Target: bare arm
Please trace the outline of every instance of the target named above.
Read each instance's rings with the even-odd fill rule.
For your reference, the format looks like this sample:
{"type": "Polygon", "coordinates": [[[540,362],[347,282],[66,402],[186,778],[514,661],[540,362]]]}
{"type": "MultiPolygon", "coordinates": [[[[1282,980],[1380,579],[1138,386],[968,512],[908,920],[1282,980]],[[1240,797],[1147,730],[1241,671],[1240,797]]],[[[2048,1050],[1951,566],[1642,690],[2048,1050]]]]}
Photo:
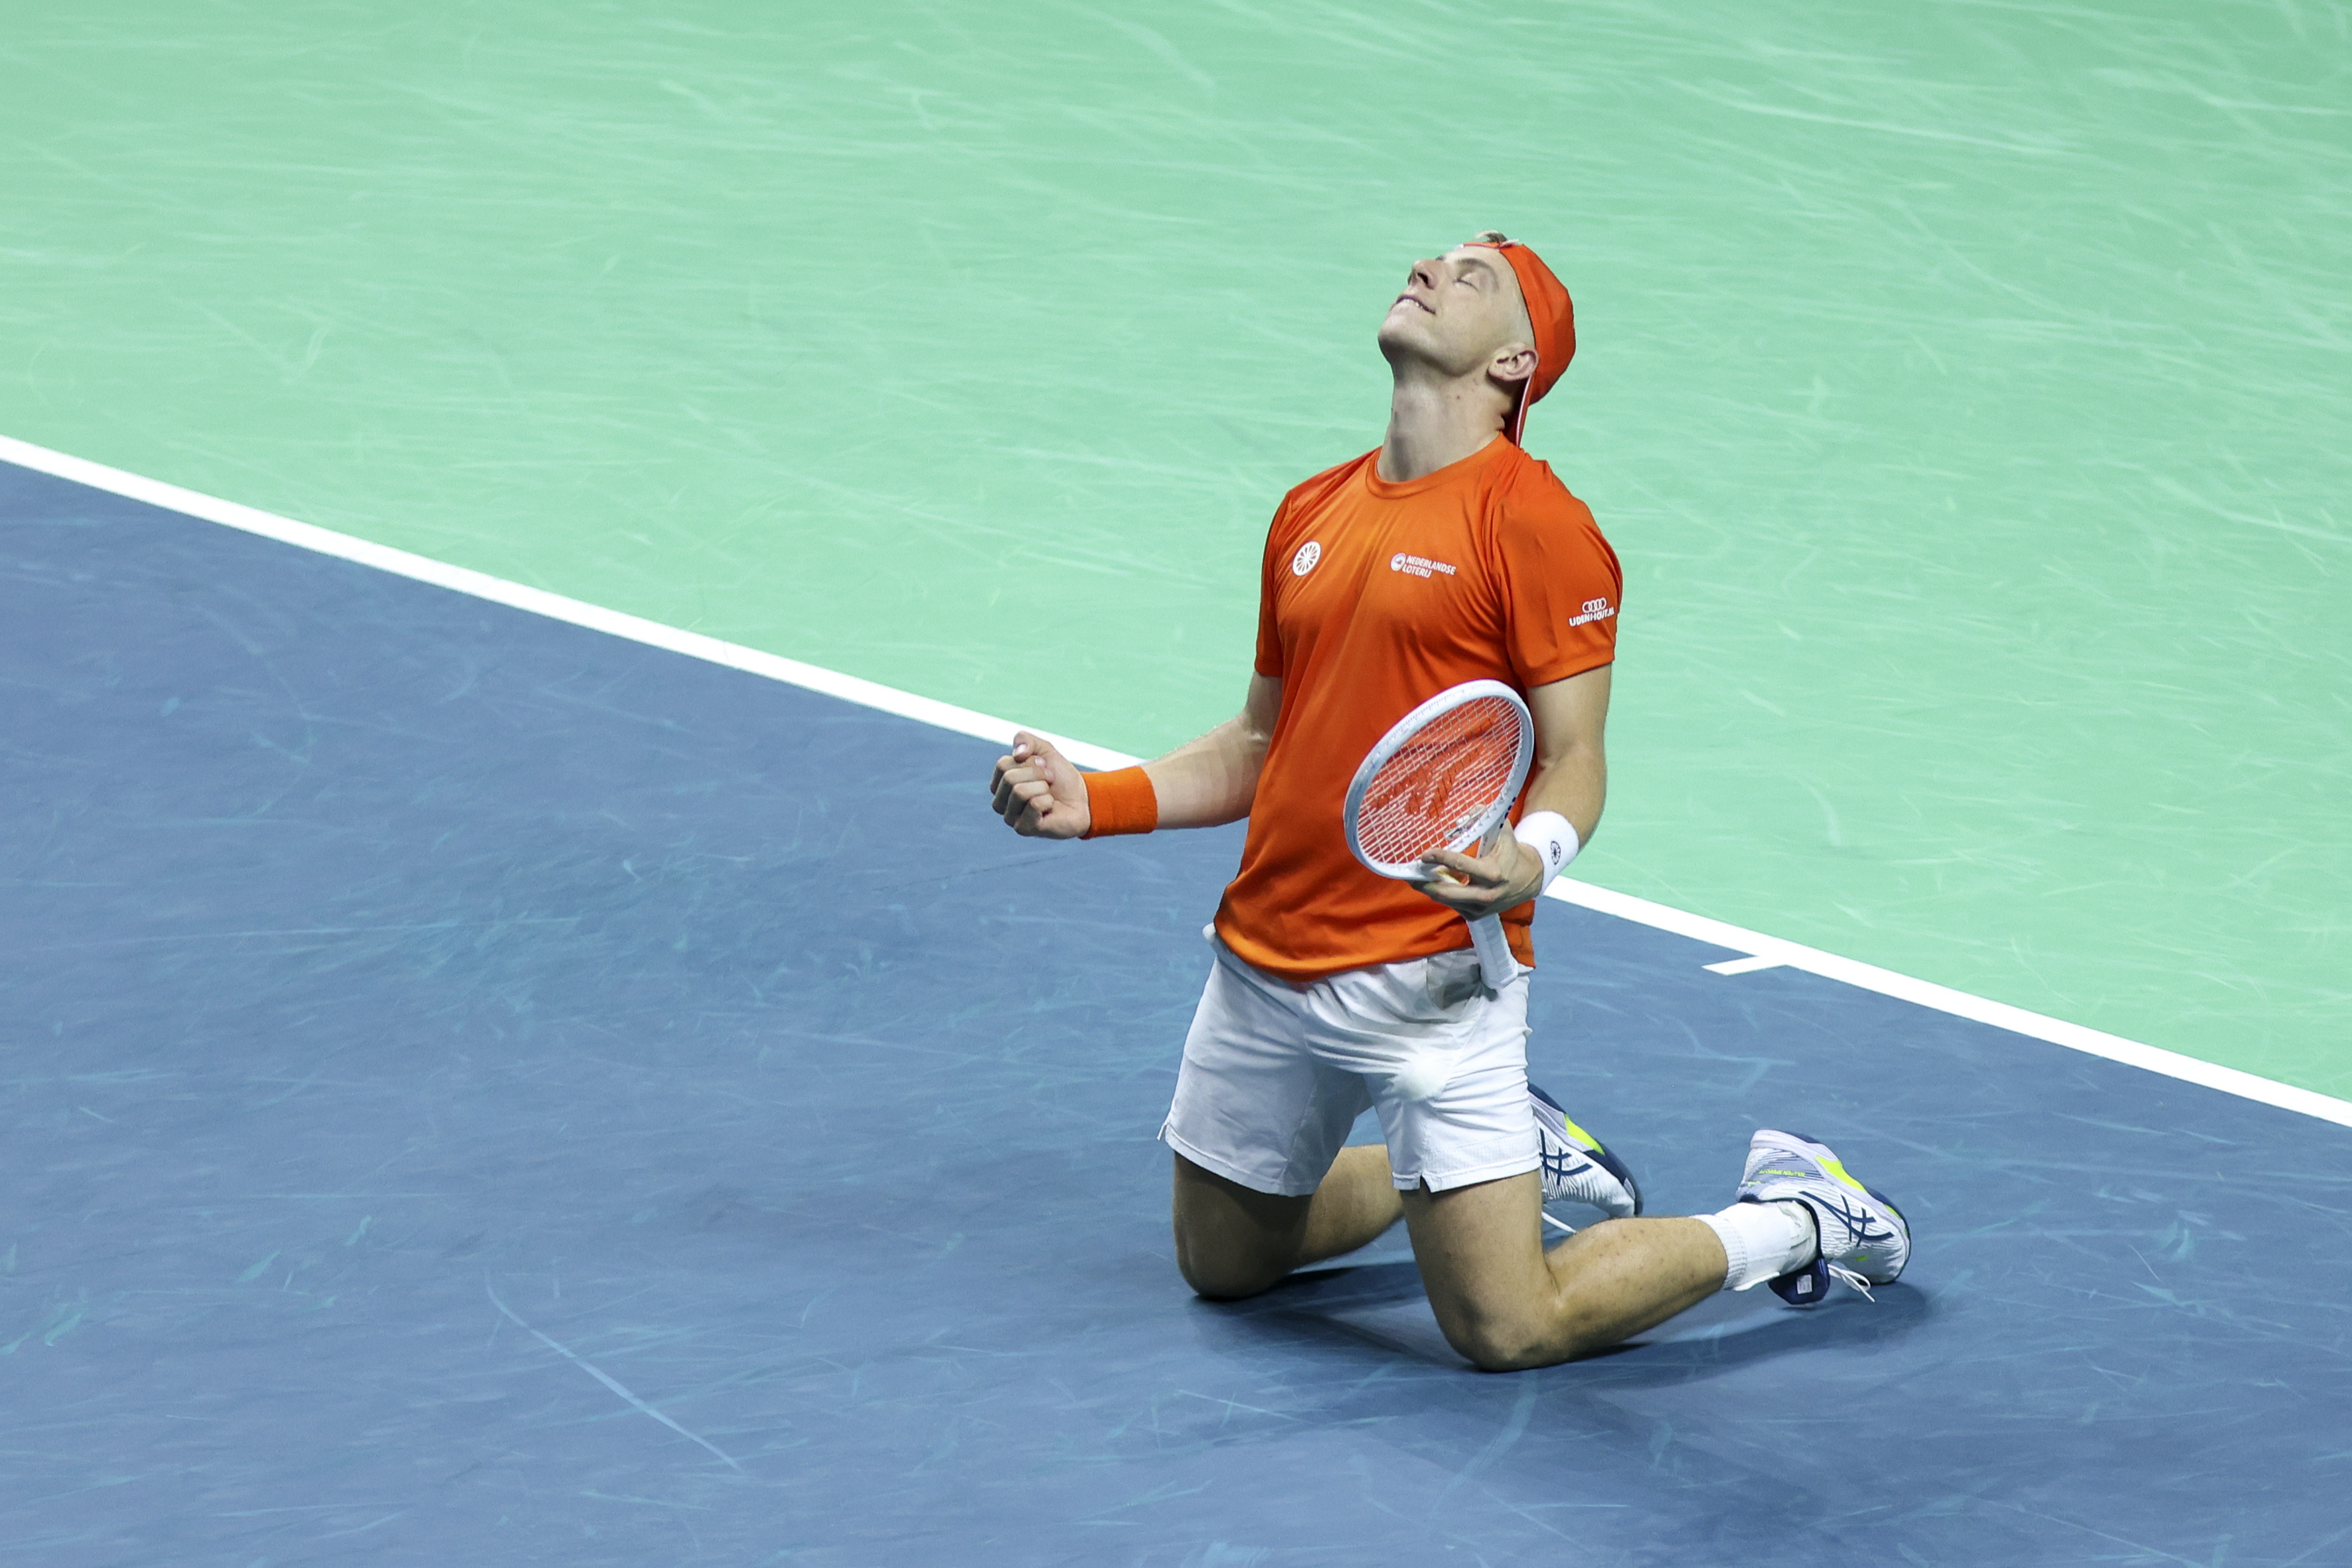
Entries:
{"type": "MultiPolygon", "coordinates": [[[[1144,765],[1159,804],[1158,826],[1163,828],[1213,826],[1246,817],[1281,705],[1281,679],[1253,674],[1242,711],[1211,731],[1144,765]]],[[[1016,734],[1013,751],[997,761],[992,783],[995,810],[1018,834],[1067,839],[1082,836],[1091,824],[1083,773],[1044,738],[1024,731],[1016,734]]]]}
{"type": "MultiPolygon", "coordinates": [[[[1529,707],[1536,721],[1537,756],[1523,813],[1551,810],[1569,819],[1580,843],[1589,841],[1602,814],[1606,790],[1604,732],[1611,687],[1611,667],[1605,666],[1528,691],[1529,707]]],[[[1507,833],[1485,857],[1441,852],[1429,858],[1458,878],[1414,884],[1436,900],[1469,917],[1502,912],[1533,898],[1549,879],[1539,855],[1507,833]]]]}

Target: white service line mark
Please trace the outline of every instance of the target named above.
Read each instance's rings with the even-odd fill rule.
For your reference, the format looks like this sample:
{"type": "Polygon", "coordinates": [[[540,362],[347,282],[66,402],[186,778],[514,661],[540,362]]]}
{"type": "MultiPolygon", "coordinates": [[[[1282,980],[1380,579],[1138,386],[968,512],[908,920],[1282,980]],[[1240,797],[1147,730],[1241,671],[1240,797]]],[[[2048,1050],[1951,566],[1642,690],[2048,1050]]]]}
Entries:
{"type": "Polygon", "coordinates": [[[1791,967],[1914,1004],[2284,1109],[2352,1127],[2352,1102],[2071,1023],[1562,876],[1546,890],[1549,897],[1749,954],[1772,965],[1791,967]]]}
{"type": "MultiPolygon", "coordinates": [[[[404,552],[1,436],[0,461],[499,604],[752,673],[963,734],[1007,744],[1018,725],[983,713],[404,552]]],[[[2352,1102],[2079,1026],[1562,876],[1546,890],[1549,897],[1767,960],[1751,967],[1786,966],[2269,1105],[2352,1127],[2352,1102]]],[[[1136,757],[1039,731],[1080,765],[1097,769],[1132,765],[1136,757]]],[[[1736,959],[1710,966],[1718,973],[1746,973],[1748,961],[1736,959]]]]}

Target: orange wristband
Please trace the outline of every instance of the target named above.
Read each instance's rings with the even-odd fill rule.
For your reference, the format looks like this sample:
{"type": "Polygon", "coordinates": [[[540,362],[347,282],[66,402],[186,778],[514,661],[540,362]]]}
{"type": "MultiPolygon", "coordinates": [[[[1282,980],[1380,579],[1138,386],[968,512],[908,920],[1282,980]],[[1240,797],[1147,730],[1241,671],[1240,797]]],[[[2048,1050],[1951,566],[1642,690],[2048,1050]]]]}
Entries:
{"type": "Polygon", "coordinates": [[[1156,829],[1160,811],[1155,790],[1143,767],[1133,766],[1084,775],[1091,822],[1084,837],[1147,833],[1156,829]]]}

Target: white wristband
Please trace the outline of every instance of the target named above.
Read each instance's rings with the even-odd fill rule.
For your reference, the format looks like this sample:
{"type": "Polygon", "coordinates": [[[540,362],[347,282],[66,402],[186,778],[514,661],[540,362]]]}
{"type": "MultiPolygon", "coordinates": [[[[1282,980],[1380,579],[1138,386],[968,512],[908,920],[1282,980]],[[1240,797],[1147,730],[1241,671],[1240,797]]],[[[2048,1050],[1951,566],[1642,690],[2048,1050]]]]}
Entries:
{"type": "Polygon", "coordinates": [[[1528,815],[1514,826],[1515,837],[1538,853],[1546,868],[1545,886],[1565,870],[1578,854],[1581,845],[1575,828],[1560,813],[1541,811],[1528,815]]]}

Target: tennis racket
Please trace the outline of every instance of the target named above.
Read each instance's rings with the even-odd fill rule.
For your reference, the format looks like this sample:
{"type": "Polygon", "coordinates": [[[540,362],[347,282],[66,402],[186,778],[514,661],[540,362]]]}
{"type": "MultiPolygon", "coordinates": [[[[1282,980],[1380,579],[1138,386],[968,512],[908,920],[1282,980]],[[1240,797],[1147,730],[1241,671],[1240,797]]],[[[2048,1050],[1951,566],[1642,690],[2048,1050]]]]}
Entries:
{"type": "MultiPolygon", "coordinates": [[[[1527,777],[1534,752],[1534,724],[1528,706],[1514,689],[1486,679],[1456,685],[1424,701],[1391,728],[1368,753],[1353,777],[1345,798],[1344,824],[1350,850],[1367,868],[1382,877],[1416,881],[1430,879],[1422,859],[1437,849],[1475,852],[1503,822],[1527,777]]],[[[1519,973],[1496,914],[1467,920],[1486,984],[1498,992],[1519,973]]]]}

